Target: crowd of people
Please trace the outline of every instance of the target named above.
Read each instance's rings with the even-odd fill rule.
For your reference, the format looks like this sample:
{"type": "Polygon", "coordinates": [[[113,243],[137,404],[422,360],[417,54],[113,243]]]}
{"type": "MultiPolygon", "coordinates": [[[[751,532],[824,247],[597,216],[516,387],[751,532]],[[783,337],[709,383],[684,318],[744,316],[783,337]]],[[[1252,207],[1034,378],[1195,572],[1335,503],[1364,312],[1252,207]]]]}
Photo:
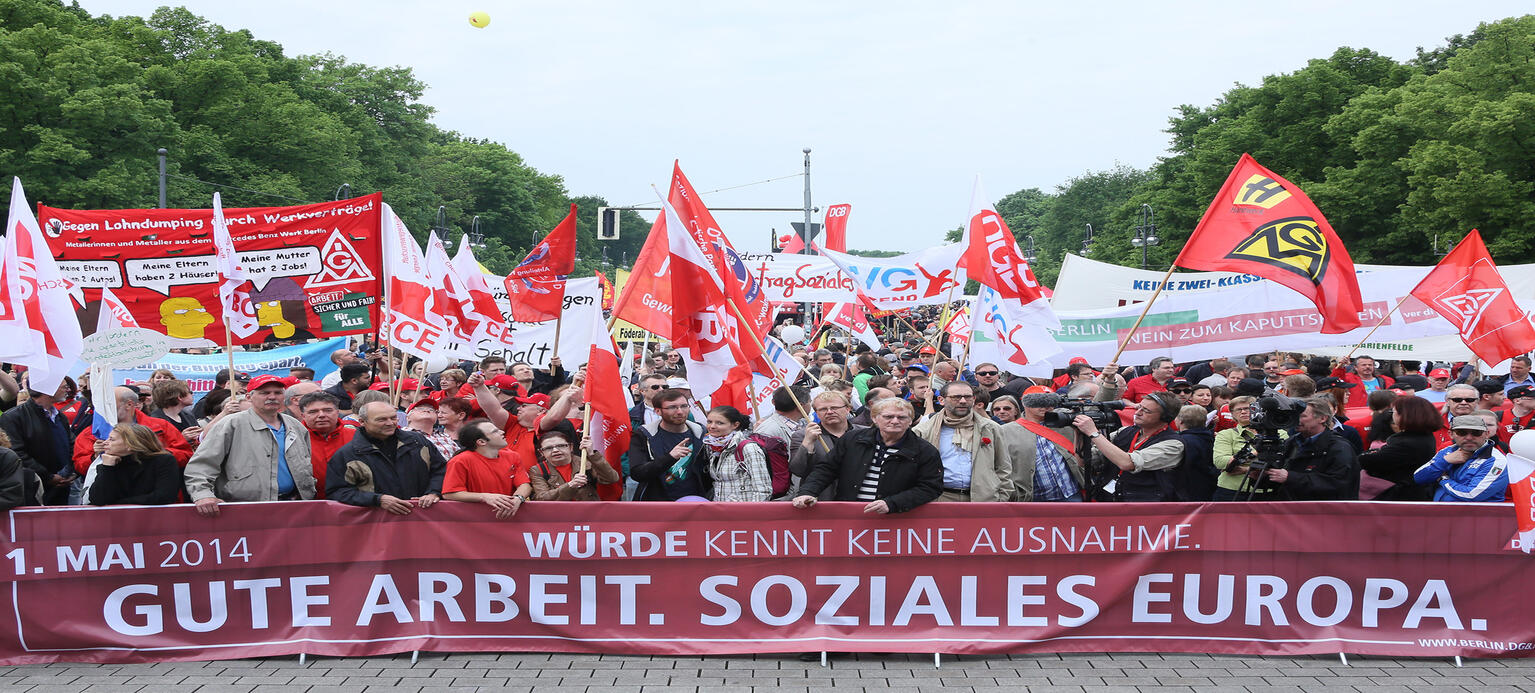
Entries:
{"type": "Polygon", "coordinates": [[[684,359],[664,346],[641,350],[628,385],[633,399],[631,445],[617,465],[596,452],[582,428],[584,369],[568,374],[556,359],[547,370],[493,356],[428,374],[421,363],[399,363],[366,348],[333,353],[334,372],[317,382],[312,368],[294,368],[285,376],[220,372],[214,390],[195,402],[191,387],[168,370],[114,387],[115,420],[103,429],[88,389],[68,379],[54,392],[36,392],[7,370],[0,377],[0,507],[186,503],[210,518],[227,502],[325,499],[405,515],[444,501],[483,504],[496,518],[511,518],[528,502],[604,500],[750,502],[779,500],[804,509],[824,500],[858,502],[867,513],[901,513],[930,502],[1100,502],[1330,500],[1502,501],[1507,491],[1506,442],[1535,419],[1535,384],[1528,355],[1515,358],[1506,376],[1483,377],[1474,364],[1380,363],[1366,355],[1348,359],[1277,353],[1179,363],[1163,356],[1130,368],[1075,359],[1051,379],[1016,377],[994,363],[966,364],[961,350],[940,346],[935,321],[926,330],[890,331],[880,349],[836,343],[794,351],[805,371],[759,412],[702,406],[688,384],[684,359]]]}

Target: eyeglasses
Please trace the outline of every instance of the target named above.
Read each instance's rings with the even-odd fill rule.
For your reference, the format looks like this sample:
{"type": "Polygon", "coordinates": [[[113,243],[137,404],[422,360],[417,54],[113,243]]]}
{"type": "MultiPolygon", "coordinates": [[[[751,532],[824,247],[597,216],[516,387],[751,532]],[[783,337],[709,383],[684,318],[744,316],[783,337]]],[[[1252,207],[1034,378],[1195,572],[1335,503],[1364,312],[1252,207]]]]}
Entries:
{"type": "Polygon", "coordinates": [[[1193,390],[1190,388],[1175,388],[1168,391],[1174,394],[1191,394],[1193,390]]]}
{"type": "Polygon", "coordinates": [[[960,395],[957,394],[953,395],[943,395],[944,399],[963,400],[972,400],[975,398],[974,395],[960,395]]]}
{"type": "Polygon", "coordinates": [[[567,450],[572,448],[569,444],[558,444],[554,445],[541,447],[540,450],[545,453],[567,450]]]}
{"type": "Polygon", "coordinates": [[[1448,401],[1459,403],[1469,403],[1477,401],[1477,398],[1448,398],[1447,397],[1448,401]]]}
{"type": "Polygon", "coordinates": [[[992,376],[999,375],[999,371],[976,371],[975,374],[977,376],[992,376]]]}

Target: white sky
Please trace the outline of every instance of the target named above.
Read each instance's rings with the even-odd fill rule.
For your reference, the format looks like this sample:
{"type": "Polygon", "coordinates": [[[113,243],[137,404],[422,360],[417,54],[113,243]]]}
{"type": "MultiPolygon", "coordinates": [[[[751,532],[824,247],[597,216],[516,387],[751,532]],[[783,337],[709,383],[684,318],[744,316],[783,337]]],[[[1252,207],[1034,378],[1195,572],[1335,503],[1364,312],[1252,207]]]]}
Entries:
{"type": "MultiPolygon", "coordinates": [[[[849,247],[912,250],[938,244],[944,231],[961,225],[968,212],[972,180],[979,173],[993,200],[1023,187],[1053,188],[1070,177],[1120,164],[1146,168],[1166,151],[1166,120],[1182,102],[1205,107],[1236,83],[1257,84],[1264,75],[1293,71],[1341,46],[1366,47],[1400,60],[1484,22],[1524,13],[1527,2],[1316,2],[818,2],[800,0],[697,2],[443,0],[193,1],[184,4],[210,21],[282,44],[288,56],[330,51],[357,63],[409,66],[429,87],[424,97],[440,127],[505,143],[539,170],[563,176],[571,194],[601,194],[614,204],[653,204],[652,184],[664,187],[675,157],[700,192],[800,173],[804,147],[811,147],[814,204],[851,203],[849,247]],[[491,14],[487,29],[470,27],[466,17],[477,9],[491,14]]],[[[710,206],[802,206],[804,182],[797,177],[705,196],[710,206]]],[[[719,213],[724,229],[742,250],[765,250],[770,226],[785,232],[796,213],[719,213]]],[[[92,14],[149,15],[164,0],[79,0],[92,14]]]]}

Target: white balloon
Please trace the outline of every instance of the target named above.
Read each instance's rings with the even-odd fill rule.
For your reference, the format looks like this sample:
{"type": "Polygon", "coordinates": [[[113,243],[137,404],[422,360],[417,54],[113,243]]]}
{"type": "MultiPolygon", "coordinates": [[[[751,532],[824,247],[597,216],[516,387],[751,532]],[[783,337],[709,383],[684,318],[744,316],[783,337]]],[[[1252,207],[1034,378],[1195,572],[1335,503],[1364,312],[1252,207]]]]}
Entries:
{"type": "Polygon", "coordinates": [[[1535,460],[1535,429],[1526,429],[1516,433],[1509,439],[1509,449],[1512,454],[1531,460],[1535,460]]]}
{"type": "Polygon", "coordinates": [[[426,359],[427,373],[434,374],[451,367],[455,367],[458,361],[454,356],[443,354],[434,354],[431,358],[426,359]]]}
{"type": "Polygon", "coordinates": [[[787,344],[792,345],[800,343],[805,339],[805,331],[801,326],[791,324],[782,327],[779,332],[780,338],[787,344]]]}

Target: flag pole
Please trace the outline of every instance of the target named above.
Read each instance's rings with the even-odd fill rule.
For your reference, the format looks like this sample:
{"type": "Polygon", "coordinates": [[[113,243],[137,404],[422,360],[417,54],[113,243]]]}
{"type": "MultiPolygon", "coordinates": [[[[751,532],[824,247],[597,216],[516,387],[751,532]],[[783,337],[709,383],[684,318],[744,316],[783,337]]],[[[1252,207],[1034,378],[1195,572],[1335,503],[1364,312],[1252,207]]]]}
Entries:
{"type": "Polygon", "coordinates": [[[224,334],[225,338],[224,347],[228,362],[229,378],[226,385],[230,392],[231,397],[239,394],[238,383],[234,364],[233,353],[232,334],[227,321],[227,316],[224,316],[224,334]]]}
{"type": "MultiPolygon", "coordinates": [[[[771,358],[765,356],[762,360],[772,372],[773,377],[781,383],[783,387],[789,391],[797,409],[805,420],[810,420],[811,416],[797,396],[793,396],[793,392],[783,374],[771,358]]],[[[726,300],[735,316],[743,325],[753,325],[745,317],[733,298],[728,293],[725,293],[726,300]]],[[[831,448],[824,438],[818,438],[827,453],[831,453],[831,448]]]]}
{"type": "Polygon", "coordinates": [[[1370,329],[1368,333],[1345,355],[1344,360],[1350,359],[1357,350],[1363,346],[1377,330],[1387,322],[1390,318],[1405,302],[1411,296],[1410,292],[1408,295],[1402,297],[1390,311],[1382,317],[1380,321],[1370,329]]]}
{"type": "Polygon", "coordinates": [[[1132,326],[1130,330],[1119,344],[1115,353],[1109,362],[1117,365],[1120,357],[1125,350],[1129,342],[1142,323],[1156,299],[1165,287],[1176,267],[1176,263],[1170,265],[1151,297],[1147,300],[1141,313],[1132,326]]]}

